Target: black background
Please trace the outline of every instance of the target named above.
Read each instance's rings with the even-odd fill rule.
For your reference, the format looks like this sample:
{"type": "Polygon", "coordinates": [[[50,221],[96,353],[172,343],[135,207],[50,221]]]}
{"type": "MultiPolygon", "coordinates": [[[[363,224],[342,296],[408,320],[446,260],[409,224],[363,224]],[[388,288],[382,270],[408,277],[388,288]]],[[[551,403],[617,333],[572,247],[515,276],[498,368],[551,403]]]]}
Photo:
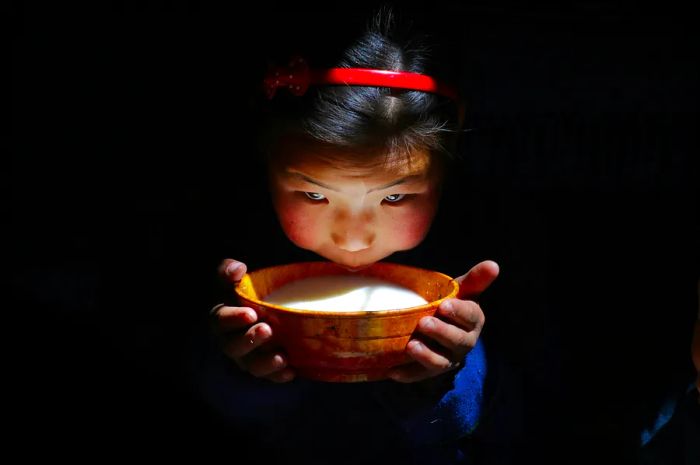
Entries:
{"type": "MultiPolygon", "coordinates": [[[[217,261],[231,256],[248,261],[244,246],[224,245],[226,236],[250,237],[275,224],[257,220],[239,221],[249,195],[258,195],[250,173],[252,146],[248,102],[258,76],[260,54],[294,30],[307,39],[352,28],[351,19],[364,18],[364,8],[311,13],[259,5],[239,7],[183,2],[21,3],[13,8],[12,120],[13,154],[9,181],[13,303],[27,321],[19,327],[16,351],[20,361],[22,430],[34,436],[57,438],[55,449],[74,453],[85,438],[120,449],[136,444],[157,444],[160,451],[198,447],[217,427],[192,399],[178,367],[192,321],[209,308],[217,261]],[[167,440],[154,440],[156,432],[165,432],[167,440]]],[[[617,2],[581,1],[565,7],[529,2],[431,2],[413,10],[453,39],[468,103],[464,182],[470,193],[458,213],[481,230],[464,236],[481,239],[475,256],[499,260],[503,273],[492,290],[493,304],[486,331],[516,372],[523,373],[523,454],[564,463],[632,460],[635,441],[666,393],[690,379],[689,341],[697,307],[698,251],[697,30],[688,11],[671,2],[649,9],[617,2]]],[[[685,444],[680,436],[672,441],[678,461],[685,444]]]]}

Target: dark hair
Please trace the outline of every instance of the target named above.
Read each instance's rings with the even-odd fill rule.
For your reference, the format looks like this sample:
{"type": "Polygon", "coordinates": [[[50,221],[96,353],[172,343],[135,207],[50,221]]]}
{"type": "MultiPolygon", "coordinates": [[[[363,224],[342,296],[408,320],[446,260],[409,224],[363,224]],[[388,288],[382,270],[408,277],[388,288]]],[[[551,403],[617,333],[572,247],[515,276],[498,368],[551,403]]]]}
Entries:
{"type": "MultiPolygon", "coordinates": [[[[418,148],[448,156],[454,153],[459,126],[458,104],[445,97],[420,91],[400,91],[379,87],[341,86],[311,86],[304,96],[298,97],[280,89],[272,100],[262,103],[258,134],[259,146],[266,154],[272,152],[279,137],[288,134],[300,135],[315,141],[360,153],[371,153],[376,150],[403,153],[418,148]]],[[[456,83],[455,76],[446,71],[445,63],[436,60],[437,44],[431,42],[428,35],[412,29],[414,21],[402,21],[392,7],[384,6],[374,12],[359,37],[339,47],[322,50],[299,50],[298,54],[305,56],[311,67],[328,67],[367,68],[422,73],[450,83],[456,83]]],[[[317,36],[312,47],[326,46],[317,36]]],[[[277,57],[282,61],[290,57],[277,57]]]]}

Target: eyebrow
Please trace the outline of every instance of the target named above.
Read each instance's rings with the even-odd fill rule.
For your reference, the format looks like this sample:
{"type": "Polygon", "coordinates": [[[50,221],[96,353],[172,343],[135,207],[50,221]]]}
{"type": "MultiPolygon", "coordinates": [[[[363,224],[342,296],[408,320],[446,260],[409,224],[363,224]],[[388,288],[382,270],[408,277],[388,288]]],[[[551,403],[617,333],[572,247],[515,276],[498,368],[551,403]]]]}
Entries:
{"type": "Polygon", "coordinates": [[[304,181],[332,191],[338,192],[338,190],[330,186],[313,179],[301,173],[293,171],[288,171],[288,174],[304,181]]]}
{"type": "Polygon", "coordinates": [[[375,191],[382,190],[398,185],[404,184],[414,180],[420,177],[419,175],[411,175],[404,177],[389,183],[385,185],[374,188],[369,190],[368,193],[375,191]]]}
{"type": "MultiPolygon", "coordinates": [[[[310,177],[299,172],[293,171],[288,171],[288,174],[292,176],[314,185],[336,192],[338,192],[338,190],[326,184],[316,180],[310,177]]],[[[366,192],[369,193],[390,188],[391,187],[407,183],[421,177],[420,175],[409,175],[391,182],[385,185],[373,188],[366,192]]]]}

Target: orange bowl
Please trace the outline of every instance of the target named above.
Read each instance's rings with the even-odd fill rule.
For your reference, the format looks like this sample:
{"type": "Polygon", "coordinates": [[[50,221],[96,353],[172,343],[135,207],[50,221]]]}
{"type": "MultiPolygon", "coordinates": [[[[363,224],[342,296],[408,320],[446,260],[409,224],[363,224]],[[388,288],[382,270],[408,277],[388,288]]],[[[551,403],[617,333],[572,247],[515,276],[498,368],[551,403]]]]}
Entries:
{"type": "Polygon", "coordinates": [[[371,381],[385,379],[390,368],[410,362],[405,348],[419,321],[424,316],[433,315],[443,300],[457,296],[459,285],[453,278],[441,273],[424,269],[384,262],[377,263],[361,271],[351,272],[331,262],[303,262],[260,269],[246,274],[234,288],[240,304],[258,311],[259,320],[267,322],[271,327],[273,335],[271,347],[280,347],[286,352],[290,367],[294,368],[299,376],[321,381],[342,382],[371,381]],[[306,278],[330,275],[362,276],[381,279],[412,290],[422,296],[429,303],[409,308],[371,311],[298,310],[270,303],[264,300],[272,291],[290,282],[306,278]]]}

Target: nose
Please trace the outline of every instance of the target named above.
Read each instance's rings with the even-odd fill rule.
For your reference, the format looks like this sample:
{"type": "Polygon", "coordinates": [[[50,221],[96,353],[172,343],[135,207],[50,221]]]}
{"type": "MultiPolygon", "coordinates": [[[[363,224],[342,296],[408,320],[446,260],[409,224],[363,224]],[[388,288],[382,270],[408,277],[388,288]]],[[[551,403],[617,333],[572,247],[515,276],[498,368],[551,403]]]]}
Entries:
{"type": "Polygon", "coordinates": [[[349,252],[355,252],[367,249],[371,246],[374,239],[374,234],[366,234],[357,236],[353,235],[346,235],[333,233],[332,238],[334,242],[339,248],[349,252]]]}
{"type": "Polygon", "coordinates": [[[335,223],[331,233],[331,238],[334,244],[341,249],[350,252],[357,252],[369,248],[373,244],[376,235],[373,229],[373,214],[366,212],[356,215],[352,215],[348,213],[342,213],[337,215],[335,223]]]}

